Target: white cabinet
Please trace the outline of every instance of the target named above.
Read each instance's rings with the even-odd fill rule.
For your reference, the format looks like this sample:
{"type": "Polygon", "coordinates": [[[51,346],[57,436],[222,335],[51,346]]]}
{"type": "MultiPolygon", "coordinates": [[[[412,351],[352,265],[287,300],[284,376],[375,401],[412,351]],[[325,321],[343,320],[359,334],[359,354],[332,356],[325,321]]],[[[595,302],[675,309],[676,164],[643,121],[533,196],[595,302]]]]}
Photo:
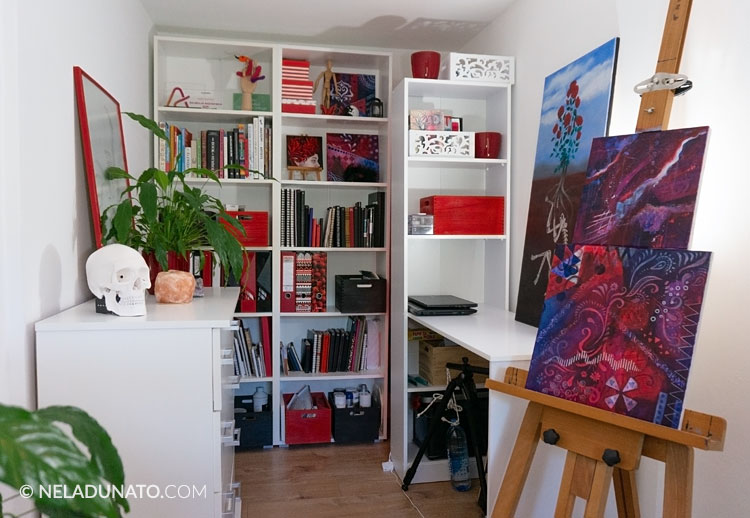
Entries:
{"type": "Polygon", "coordinates": [[[233,418],[231,346],[232,342],[231,319],[238,293],[236,288],[207,290],[206,296],[186,305],[156,304],[153,297],[148,297],[146,317],[120,317],[95,313],[93,299],[36,324],[36,345],[38,406],[74,405],[88,412],[108,431],[123,461],[126,485],[146,485],[141,498],[128,498],[133,516],[233,517],[238,487],[233,486],[233,460],[236,435],[233,418]]]}

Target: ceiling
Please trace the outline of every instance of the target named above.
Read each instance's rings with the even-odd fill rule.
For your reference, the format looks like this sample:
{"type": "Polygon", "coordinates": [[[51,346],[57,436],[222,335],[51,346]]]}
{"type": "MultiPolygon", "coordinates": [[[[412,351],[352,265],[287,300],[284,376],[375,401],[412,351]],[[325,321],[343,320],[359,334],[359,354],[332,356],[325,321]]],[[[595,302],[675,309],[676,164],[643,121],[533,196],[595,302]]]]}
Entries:
{"type": "Polygon", "coordinates": [[[513,0],[350,0],[346,2],[328,0],[140,0],[159,30],[185,32],[201,35],[218,35],[248,39],[320,44],[411,49],[458,50],[495,19],[513,0]]]}

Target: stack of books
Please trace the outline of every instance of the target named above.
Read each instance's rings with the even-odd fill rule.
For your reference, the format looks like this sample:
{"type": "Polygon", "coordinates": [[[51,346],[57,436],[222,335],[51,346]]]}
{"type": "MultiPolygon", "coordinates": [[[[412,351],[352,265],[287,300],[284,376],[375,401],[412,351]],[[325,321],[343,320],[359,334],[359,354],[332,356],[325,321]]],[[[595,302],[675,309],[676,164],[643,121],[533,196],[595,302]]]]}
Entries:
{"type": "Polygon", "coordinates": [[[282,59],[282,112],[295,113],[315,114],[316,104],[312,96],[313,92],[313,82],[309,80],[309,76],[310,62],[301,60],[282,59]]]}

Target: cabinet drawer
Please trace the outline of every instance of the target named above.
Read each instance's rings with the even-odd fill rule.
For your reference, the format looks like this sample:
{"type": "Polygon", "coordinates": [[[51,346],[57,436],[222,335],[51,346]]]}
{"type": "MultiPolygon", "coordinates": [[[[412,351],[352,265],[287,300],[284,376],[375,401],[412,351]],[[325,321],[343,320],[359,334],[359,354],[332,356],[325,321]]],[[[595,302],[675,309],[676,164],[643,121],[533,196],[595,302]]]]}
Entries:
{"type": "Polygon", "coordinates": [[[213,443],[213,484],[214,492],[227,492],[227,487],[232,484],[233,480],[235,446],[239,445],[240,430],[236,426],[234,420],[222,420],[220,412],[214,412],[214,421],[215,439],[213,443]]]}
{"type": "Polygon", "coordinates": [[[240,483],[234,483],[226,487],[225,490],[214,495],[215,501],[215,518],[241,518],[241,508],[240,483]]]}
{"type": "Polygon", "coordinates": [[[232,405],[234,388],[237,388],[238,378],[234,375],[233,348],[233,335],[235,328],[228,327],[213,329],[212,351],[213,367],[212,371],[213,381],[213,407],[214,411],[221,411],[224,416],[231,417],[233,413],[232,405]]]}

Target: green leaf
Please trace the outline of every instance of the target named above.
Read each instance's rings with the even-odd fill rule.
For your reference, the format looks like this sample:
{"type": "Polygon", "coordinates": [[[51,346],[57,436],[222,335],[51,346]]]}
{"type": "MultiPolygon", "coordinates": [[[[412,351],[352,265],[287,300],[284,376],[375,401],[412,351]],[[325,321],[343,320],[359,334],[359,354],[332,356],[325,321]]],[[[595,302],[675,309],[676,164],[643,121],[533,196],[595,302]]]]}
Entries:
{"type": "Polygon", "coordinates": [[[122,112],[133,120],[137,122],[142,126],[152,132],[154,135],[163,140],[168,140],[166,135],[156,122],[142,115],[131,112],[122,112]]]}
{"type": "Polygon", "coordinates": [[[189,168],[184,171],[185,175],[193,173],[199,176],[204,176],[208,179],[212,180],[219,184],[220,182],[218,177],[215,172],[209,169],[205,168],[189,168]]]}
{"type": "Polygon", "coordinates": [[[133,208],[129,198],[119,204],[112,222],[115,232],[115,238],[119,244],[128,244],[128,237],[132,228],[133,220],[133,208]]]}
{"type": "Polygon", "coordinates": [[[109,166],[105,171],[105,177],[110,180],[117,179],[123,179],[135,180],[135,178],[121,168],[114,166],[109,166]]]}
{"type": "Polygon", "coordinates": [[[139,202],[146,220],[152,224],[156,222],[158,216],[157,211],[157,193],[155,185],[151,183],[141,185],[139,196],[139,202]]]}
{"type": "Polygon", "coordinates": [[[166,190],[171,183],[166,173],[160,170],[155,170],[154,175],[154,179],[161,188],[162,190],[166,190]]]}

